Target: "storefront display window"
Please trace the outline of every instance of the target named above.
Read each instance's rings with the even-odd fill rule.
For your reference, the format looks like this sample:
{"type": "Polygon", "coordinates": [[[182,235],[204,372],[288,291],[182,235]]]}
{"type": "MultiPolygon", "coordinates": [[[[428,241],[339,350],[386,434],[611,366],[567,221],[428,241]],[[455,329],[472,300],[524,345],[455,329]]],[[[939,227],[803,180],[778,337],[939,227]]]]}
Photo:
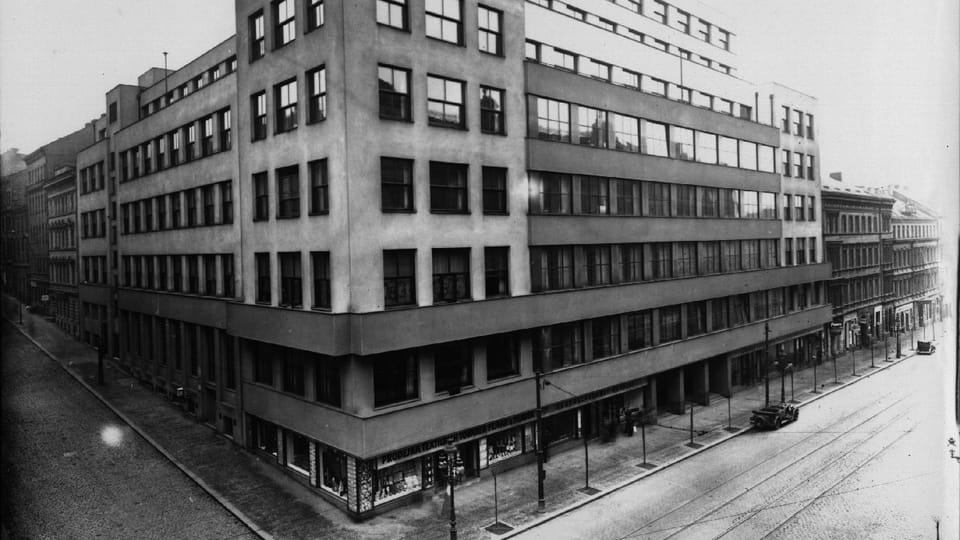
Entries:
{"type": "Polygon", "coordinates": [[[278,456],[278,450],[277,427],[273,424],[257,418],[251,417],[253,436],[253,446],[259,450],[270,454],[274,456],[278,456]]]}
{"type": "Polygon", "coordinates": [[[522,450],[521,438],[517,429],[507,431],[492,435],[487,438],[487,459],[489,465],[499,461],[521,454],[522,450]]]}
{"type": "Polygon", "coordinates": [[[376,471],[375,496],[375,502],[379,504],[416,491],[420,489],[420,459],[414,459],[376,471]]]}
{"type": "Polygon", "coordinates": [[[308,438],[294,432],[286,431],[286,463],[287,467],[301,474],[306,475],[310,474],[309,442],[308,438]]]}
{"type": "Polygon", "coordinates": [[[347,462],[345,454],[332,448],[324,447],[320,453],[320,464],[319,466],[322,470],[322,487],[340,497],[346,497],[347,489],[347,462]]]}

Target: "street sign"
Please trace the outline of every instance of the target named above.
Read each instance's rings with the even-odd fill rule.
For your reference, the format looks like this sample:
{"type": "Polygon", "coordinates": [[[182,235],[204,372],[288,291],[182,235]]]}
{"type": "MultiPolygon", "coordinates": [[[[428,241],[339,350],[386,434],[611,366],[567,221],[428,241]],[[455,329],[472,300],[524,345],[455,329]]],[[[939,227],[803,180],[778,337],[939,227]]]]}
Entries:
{"type": "Polygon", "coordinates": [[[49,301],[49,295],[41,295],[41,300],[42,302],[46,302],[49,301]]]}

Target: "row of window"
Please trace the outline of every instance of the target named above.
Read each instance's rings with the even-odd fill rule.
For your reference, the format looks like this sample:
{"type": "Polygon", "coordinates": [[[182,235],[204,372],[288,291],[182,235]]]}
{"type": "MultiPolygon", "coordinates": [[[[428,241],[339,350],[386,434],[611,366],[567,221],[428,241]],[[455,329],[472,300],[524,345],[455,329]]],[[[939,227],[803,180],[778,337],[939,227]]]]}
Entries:
{"type": "Polygon", "coordinates": [[[71,190],[48,198],[47,207],[47,212],[48,218],[52,218],[60,216],[74,213],[76,209],[76,195],[75,191],[71,190]]]}
{"type": "MultiPolygon", "coordinates": [[[[465,164],[430,161],[428,165],[430,204],[430,211],[436,213],[467,213],[471,211],[469,203],[469,166],[465,164]]],[[[414,193],[414,160],[391,157],[381,157],[381,209],[386,212],[415,212],[414,193]]],[[[482,210],[484,214],[508,214],[507,193],[507,169],[502,167],[481,166],[482,210]]]]}
{"type": "MultiPolygon", "coordinates": [[[[466,95],[466,81],[428,74],[427,79],[427,113],[428,125],[461,129],[467,129],[465,104],[467,100],[466,95]]],[[[411,70],[404,68],[382,64],[378,66],[379,112],[381,118],[413,122],[411,90],[411,70]]],[[[505,134],[504,90],[480,84],[479,90],[480,132],[492,134],[505,134]]]]}
{"type": "Polygon", "coordinates": [[[487,383],[519,374],[519,343],[525,334],[533,338],[533,368],[549,371],[572,365],[643,349],[709,332],[730,328],[804,309],[820,303],[819,285],[806,284],[714,299],[538,328],[525,332],[519,332],[377,355],[372,358],[374,386],[374,407],[382,407],[420,399],[420,367],[422,358],[433,358],[435,393],[455,393],[474,384],[476,363],[486,361],[487,383]]]}
{"type": "Polygon", "coordinates": [[[107,222],[105,209],[100,209],[80,213],[81,223],[81,238],[106,237],[106,228],[107,222]]]}
{"type": "Polygon", "coordinates": [[[667,242],[593,245],[539,246],[530,248],[531,290],[538,292],[654,280],[673,279],[721,273],[737,272],[779,267],[779,239],[691,242],[667,242]]]}
{"type": "Polygon", "coordinates": [[[228,224],[233,223],[233,202],[232,181],[228,180],[122,204],[122,235],[195,227],[228,224]]]}
{"type": "Polygon", "coordinates": [[[783,220],[786,221],[792,220],[797,221],[816,221],[815,202],[815,196],[811,195],[806,196],[797,194],[798,195],[784,194],[783,199],[783,220]]]}
{"type": "Polygon", "coordinates": [[[909,276],[897,277],[891,280],[894,294],[898,298],[914,295],[923,294],[940,287],[937,269],[920,272],[913,272],[909,276]]]}
{"type": "MultiPolygon", "coordinates": [[[[296,27],[296,20],[297,2],[301,0],[279,0],[271,3],[271,15],[273,46],[274,50],[282,47],[295,40],[297,34],[296,27]]],[[[265,16],[262,8],[248,17],[248,27],[250,47],[249,57],[251,63],[266,55],[266,50],[265,16]]],[[[324,0],[302,0],[306,15],[305,34],[323,26],[325,22],[325,11],[324,0]]]]}
{"type": "MultiPolygon", "coordinates": [[[[321,443],[301,434],[248,414],[248,425],[251,436],[249,446],[273,457],[278,464],[301,476],[312,486],[321,488],[326,492],[345,500],[348,496],[347,487],[347,455],[339,450],[321,443]]],[[[378,480],[381,473],[375,470],[378,480]]]]}
{"type": "Polygon", "coordinates": [[[140,114],[142,118],[151,115],[183,98],[204,88],[223,77],[237,71],[237,61],[236,56],[232,56],[224,61],[218,63],[205,72],[197,75],[190,80],[170,90],[165,94],[141,106],[140,114]]]}
{"type": "Polygon", "coordinates": [[[939,234],[937,225],[933,224],[909,224],[905,225],[894,225],[894,237],[898,239],[915,238],[937,238],[939,234]]]}
{"type": "Polygon", "coordinates": [[[83,282],[87,284],[107,284],[107,256],[81,256],[81,267],[83,274],[83,282]]]}
{"type": "MultiPolygon", "coordinates": [[[[425,15],[425,35],[430,38],[462,46],[464,45],[464,31],[463,4],[462,0],[426,0],[424,7],[425,15]]],[[[503,36],[502,32],[503,16],[501,11],[482,5],[477,6],[478,50],[484,53],[503,56],[503,36]]],[[[409,32],[409,8],[407,0],[377,0],[376,19],[378,24],[409,32]]]]}
{"type": "Polygon", "coordinates": [[[782,160],[781,167],[781,171],[784,176],[800,179],[816,180],[814,165],[815,161],[815,156],[810,154],[805,154],[798,152],[792,152],[786,149],[781,149],[782,160]]]}
{"type": "Polygon", "coordinates": [[[792,134],[814,140],[814,118],[812,114],[796,109],[791,109],[791,107],[785,105],[781,107],[781,128],[783,133],[792,134]],[[803,122],[806,118],[806,123],[803,122]]]}
{"type": "Polygon", "coordinates": [[[76,247],[77,243],[75,226],[71,219],[70,223],[52,224],[48,228],[48,246],[50,250],[65,249],[71,249],[76,247]]]}
{"type": "Polygon", "coordinates": [[[77,274],[76,261],[69,259],[60,260],[56,259],[51,259],[50,264],[50,279],[51,283],[67,285],[76,285],[77,281],[77,274]]]}
{"type": "Polygon", "coordinates": [[[214,254],[194,255],[123,255],[123,279],[122,283],[124,287],[231,298],[235,297],[234,288],[234,254],[214,254]]]}
{"type": "Polygon", "coordinates": [[[137,356],[151,364],[145,370],[162,376],[166,375],[169,359],[173,359],[172,366],[178,375],[187,374],[210,383],[217,382],[218,374],[223,376],[224,389],[235,390],[237,381],[236,362],[237,356],[234,344],[234,337],[216,328],[128,311],[120,311],[120,318],[125,330],[125,353],[129,356],[137,356]]]}
{"type": "Polygon", "coordinates": [[[231,113],[228,107],[153,139],[137,145],[119,153],[121,172],[120,181],[124,182],[219,152],[228,151],[232,146],[231,123],[231,113]]]}
{"type": "Polygon", "coordinates": [[[786,266],[808,264],[817,264],[817,251],[818,237],[810,237],[808,238],[784,238],[784,263],[786,266]]]}
{"type": "MultiPolygon", "coordinates": [[[[277,252],[275,271],[271,270],[271,253],[255,253],[255,269],[256,275],[255,300],[259,303],[272,304],[274,296],[272,275],[279,275],[277,291],[279,296],[277,306],[297,308],[303,307],[304,287],[303,275],[304,271],[301,252],[277,252]]],[[[311,308],[327,310],[331,308],[331,272],[329,252],[323,251],[309,252],[309,268],[306,272],[313,278],[309,283],[312,294],[307,294],[311,301],[311,308]]]]}
{"type": "MultiPolygon", "coordinates": [[[[299,126],[299,87],[297,78],[293,77],[273,86],[272,93],[274,104],[274,135],[294,130],[299,126]]],[[[307,98],[306,121],[309,125],[323,120],[327,117],[327,100],[326,73],[324,65],[304,72],[307,85],[307,98]]],[[[252,141],[265,140],[268,131],[267,108],[267,95],[265,89],[251,95],[252,141]]]]}
{"type": "Polygon", "coordinates": [[[882,215],[882,225],[876,215],[853,214],[829,212],[826,218],[824,234],[852,234],[890,232],[890,227],[891,223],[889,214],[882,215]]]}
{"type": "Polygon", "coordinates": [[[819,286],[815,284],[804,284],[681,304],[540,328],[533,331],[533,368],[546,372],[599,359],[644,349],[708,333],[732,328],[805,309],[809,306],[819,304],[819,286]]]}
{"type": "Polygon", "coordinates": [[[79,184],[80,194],[84,194],[104,189],[105,185],[104,164],[102,160],[92,165],[80,169],[79,174],[79,184]]]}
{"type": "Polygon", "coordinates": [[[537,124],[536,132],[529,135],[541,139],[635,152],[651,155],[772,173],[776,172],[774,160],[774,147],[766,145],[649,120],[546,98],[536,97],[537,124]]]}
{"type": "Polygon", "coordinates": [[[881,296],[880,277],[849,278],[842,283],[836,285],[832,285],[829,290],[829,301],[834,308],[839,308],[866,301],[873,300],[881,296]]]}
{"type": "Polygon", "coordinates": [[[894,268],[904,268],[910,266],[914,266],[925,265],[940,262],[940,257],[939,248],[934,246],[923,246],[921,247],[914,247],[907,249],[897,249],[892,251],[893,257],[894,268]]]}
{"type": "MultiPolygon", "coordinates": [[[[298,218],[302,212],[300,171],[298,164],[274,169],[274,176],[276,204],[276,219],[298,218]]],[[[309,215],[319,215],[328,213],[330,208],[327,159],[311,160],[307,163],[308,183],[309,215]]],[[[264,171],[253,174],[252,179],[254,202],[253,221],[263,221],[270,219],[270,190],[268,186],[268,173],[264,171]]]]}
{"type": "Polygon", "coordinates": [[[777,193],[680,184],[673,184],[613,178],[531,171],[528,175],[530,190],[530,214],[584,214],[644,216],[653,217],[686,217],[758,219],[777,219],[777,193]]]}
{"type": "Polygon", "coordinates": [[[341,377],[338,359],[310,352],[262,342],[248,341],[253,353],[253,382],[278,387],[279,390],[335,407],[341,407],[341,377]]]}
{"type": "MultiPolygon", "coordinates": [[[[438,304],[468,300],[472,298],[470,274],[470,248],[465,248],[432,249],[432,274],[433,303],[438,304]]],[[[416,282],[416,250],[385,250],[383,254],[384,298],[385,307],[409,305],[417,305],[416,282]]],[[[510,295],[509,276],[509,247],[486,247],[484,251],[484,274],[485,298],[492,298],[510,295]]]]}

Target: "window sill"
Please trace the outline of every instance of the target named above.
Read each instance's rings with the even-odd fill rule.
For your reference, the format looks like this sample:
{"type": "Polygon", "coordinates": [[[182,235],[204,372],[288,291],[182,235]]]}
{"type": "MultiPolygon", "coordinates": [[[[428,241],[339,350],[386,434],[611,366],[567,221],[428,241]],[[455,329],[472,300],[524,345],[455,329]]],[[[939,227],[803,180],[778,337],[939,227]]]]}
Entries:
{"type": "Polygon", "coordinates": [[[487,381],[489,383],[495,382],[498,383],[510,379],[516,378],[520,376],[520,371],[517,372],[495,377],[490,377],[488,374],[487,381]]]}
{"type": "Polygon", "coordinates": [[[404,209],[389,209],[381,208],[382,213],[395,213],[408,214],[412,214],[416,213],[416,208],[404,209]]]}
{"type": "Polygon", "coordinates": [[[384,310],[387,311],[415,308],[419,307],[417,303],[411,302],[412,303],[398,304],[384,305],[384,310]]]}
{"type": "Polygon", "coordinates": [[[481,55],[500,58],[505,60],[505,54],[501,51],[495,52],[491,52],[478,49],[478,51],[481,55]]]}
{"type": "Polygon", "coordinates": [[[279,215],[275,216],[275,219],[279,221],[280,220],[292,220],[301,218],[300,214],[295,214],[297,215],[279,215]]]}
{"type": "Polygon", "coordinates": [[[462,210],[455,210],[435,209],[431,208],[430,213],[440,215],[467,215],[471,214],[470,209],[462,210]]]}
{"type": "Polygon", "coordinates": [[[453,42],[438,37],[427,35],[425,33],[425,37],[429,40],[449,45],[463,48],[466,45],[461,41],[453,42]]]}
{"type": "Polygon", "coordinates": [[[406,123],[413,124],[414,122],[413,118],[393,117],[380,114],[379,117],[382,120],[394,121],[406,123]]]}
{"type": "Polygon", "coordinates": [[[324,116],[322,118],[307,120],[306,125],[314,125],[319,124],[325,122],[326,118],[328,117],[324,116]]]}
{"type": "Polygon", "coordinates": [[[276,130],[273,132],[273,136],[277,136],[279,135],[296,131],[299,126],[295,126],[293,127],[288,129],[282,130],[276,130]]]}
{"type": "Polygon", "coordinates": [[[272,302],[268,300],[255,300],[255,304],[258,305],[268,307],[272,307],[272,302]]]}
{"type": "Polygon", "coordinates": [[[329,211],[327,210],[323,210],[325,211],[312,211],[308,213],[308,216],[324,216],[329,215],[329,211]]]}
{"type": "Polygon", "coordinates": [[[377,26],[383,28],[387,28],[409,34],[411,33],[410,29],[406,27],[400,27],[381,22],[377,22],[377,26]]]}
{"type": "Polygon", "coordinates": [[[434,306],[449,305],[460,304],[464,304],[473,302],[473,298],[465,298],[461,299],[447,301],[434,301],[432,305],[434,306]]]}
{"type": "Polygon", "coordinates": [[[489,131],[483,130],[481,128],[481,133],[484,134],[507,137],[507,133],[504,131],[497,132],[493,131],[489,131]]]}
{"type": "Polygon", "coordinates": [[[466,132],[470,130],[465,125],[449,125],[432,122],[428,121],[428,126],[466,132]]]}
{"type": "Polygon", "coordinates": [[[450,397],[462,394],[468,391],[474,390],[477,388],[472,384],[467,384],[469,385],[455,387],[456,389],[454,392],[452,388],[436,389],[434,394],[440,396],[445,395],[450,397]]]}
{"type": "Polygon", "coordinates": [[[373,409],[374,411],[381,410],[391,407],[406,405],[420,401],[420,397],[414,397],[406,400],[377,405],[376,403],[373,409]]]}

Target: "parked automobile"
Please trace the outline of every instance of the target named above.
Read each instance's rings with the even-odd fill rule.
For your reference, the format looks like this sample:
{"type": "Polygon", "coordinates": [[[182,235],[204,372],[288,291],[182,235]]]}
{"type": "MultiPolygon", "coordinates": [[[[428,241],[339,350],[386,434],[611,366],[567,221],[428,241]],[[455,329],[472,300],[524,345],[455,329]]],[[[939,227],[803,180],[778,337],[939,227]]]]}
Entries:
{"type": "Polygon", "coordinates": [[[928,355],[932,354],[936,351],[935,344],[931,341],[917,341],[917,354],[921,354],[928,355]]]}
{"type": "Polygon", "coordinates": [[[797,420],[799,416],[799,411],[795,406],[782,403],[775,405],[771,405],[758,410],[754,410],[750,420],[751,424],[762,429],[776,429],[783,425],[797,420]]]}

